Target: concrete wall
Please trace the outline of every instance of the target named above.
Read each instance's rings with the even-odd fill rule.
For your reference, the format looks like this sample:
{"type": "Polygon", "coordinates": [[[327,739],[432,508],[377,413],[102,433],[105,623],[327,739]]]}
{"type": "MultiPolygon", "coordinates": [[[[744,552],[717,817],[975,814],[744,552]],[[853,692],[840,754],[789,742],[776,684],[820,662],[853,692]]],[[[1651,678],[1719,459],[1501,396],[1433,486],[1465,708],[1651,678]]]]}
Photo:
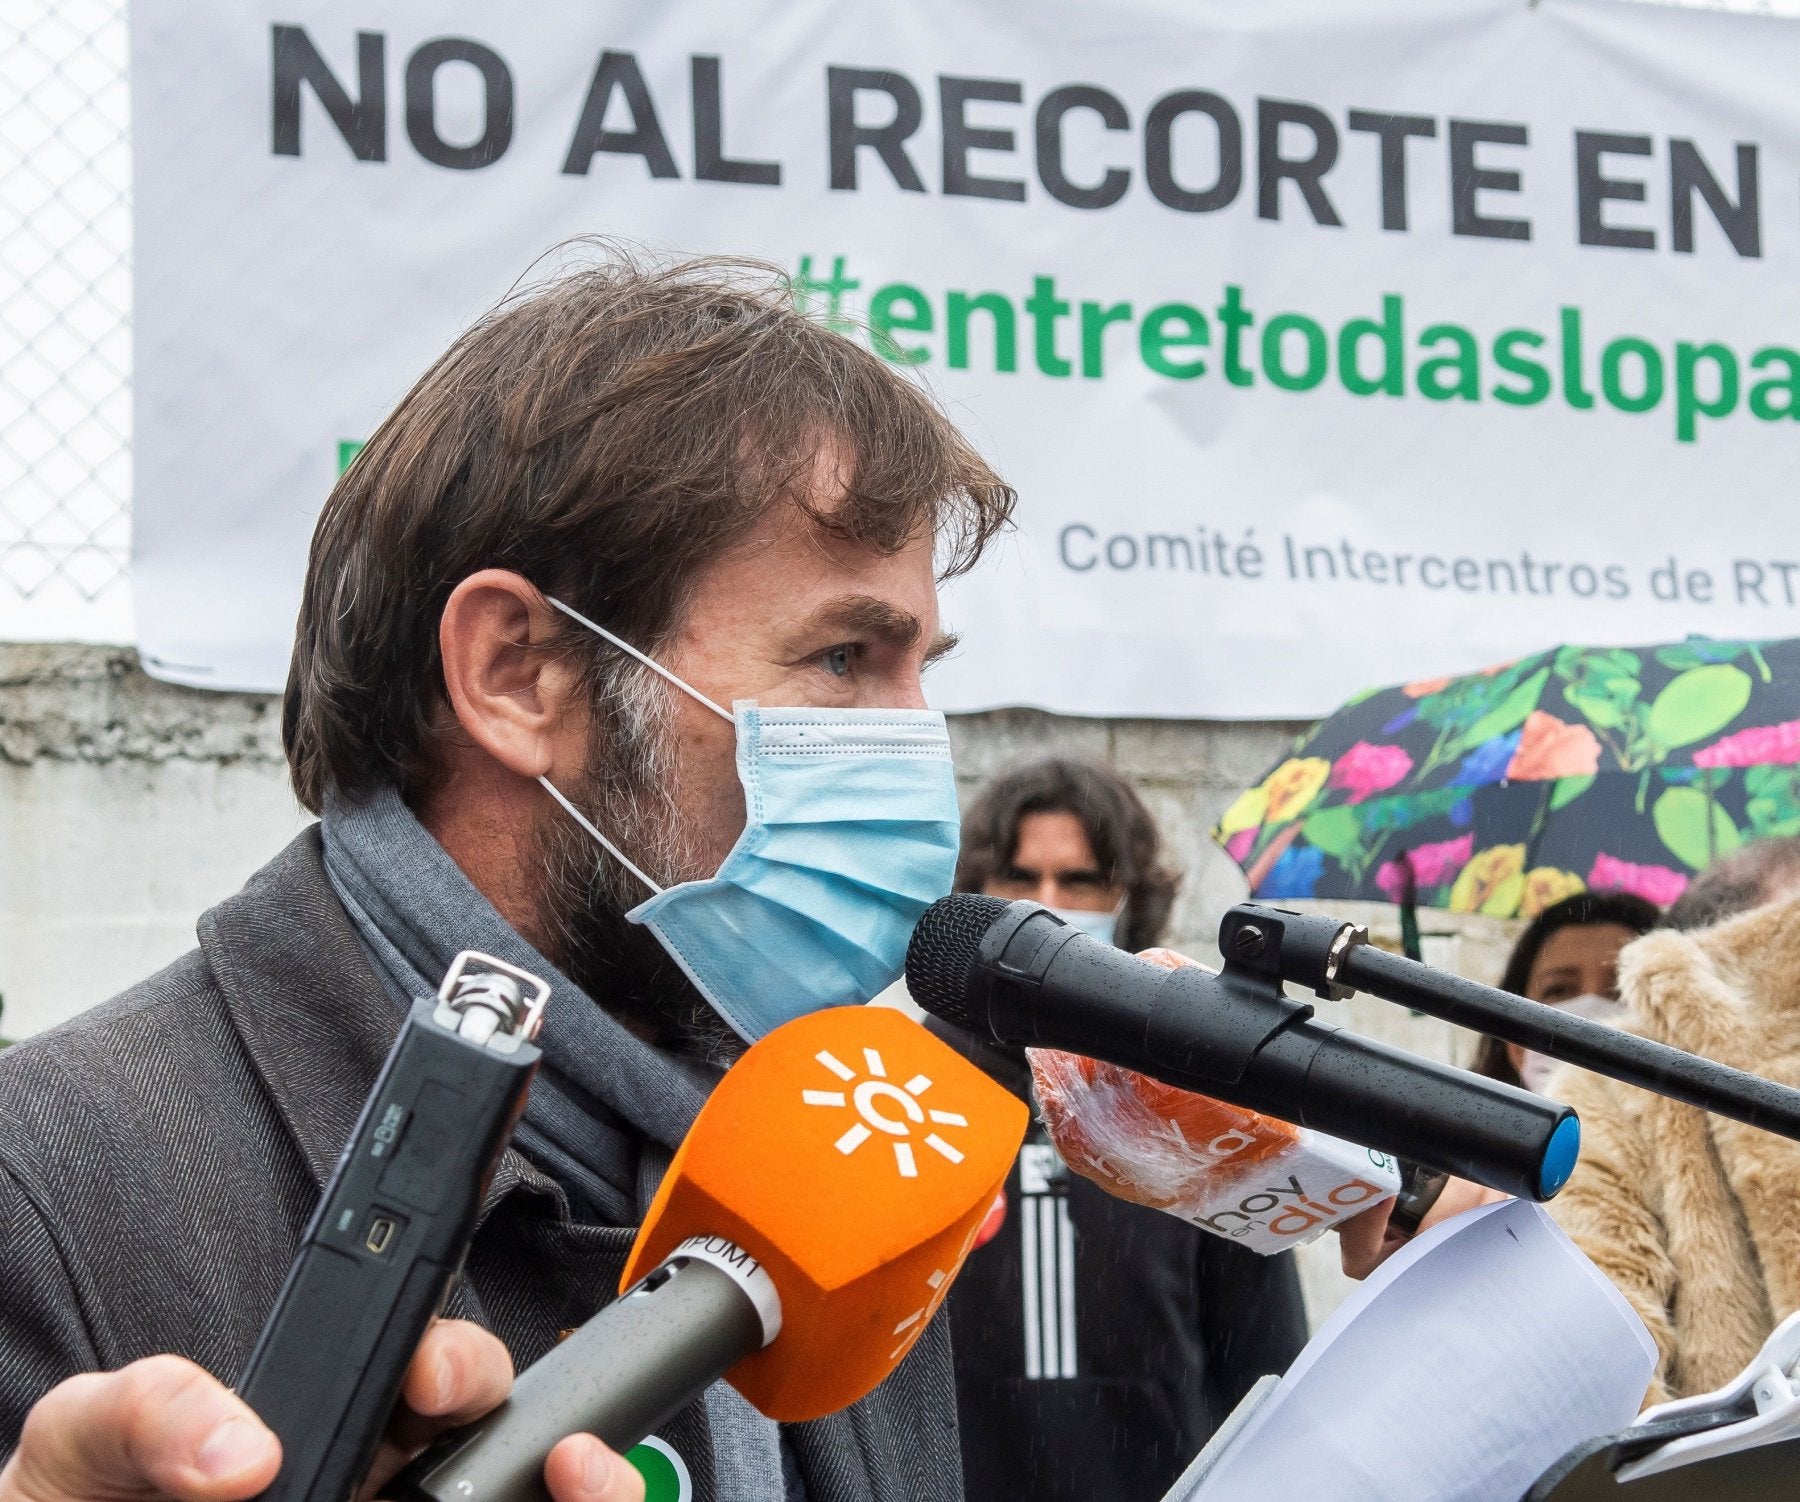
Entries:
{"type": "Polygon", "coordinates": [[[0,996],[5,999],[4,1034],[26,1036],[105,997],[192,947],[197,913],[232,891],[304,823],[285,783],[275,700],[170,688],[144,676],[129,648],[0,645],[0,996]]]}
{"type": "MultiPolygon", "coordinates": [[[[131,982],[191,946],[196,914],[231,891],[306,822],[288,790],[278,735],[279,705],[273,697],[215,694],[173,687],[147,678],[127,648],[0,644],[0,994],[6,1008],[0,1030],[15,1038],[40,1029],[131,982]]],[[[1091,720],[1018,710],[957,717],[951,722],[965,800],[990,776],[1015,762],[1054,751],[1110,760],[1137,783],[1158,819],[1185,882],[1174,916],[1174,943],[1204,959],[1215,955],[1212,938],[1221,911],[1245,895],[1241,874],[1206,834],[1226,804],[1277,760],[1298,727],[1293,725],[1091,720]]],[[[1489,979],[1497,972],[1507,936],[1503,926],[1426,914],[1432,959],[1489,979]]],[[[1449,1045],[1447,1035],[1378,1003],[1349,1003],[1360,1023],[1440,1055],[1449,1045]]],[[[1339,904],[1333,909],[1372,922],[1378,937],[1392,938],[1392,910],[1339,904]]]]}
{"type": "MultiPolygon", "coordinates": [[[[279,705],[273,697],[209,694],[149,680],[126,647],[0,645],[0,992],[5,1008],[0,1031],[15,1038],[40,1030],[128,985],[191,947],[196,915],[234,889],[306,823],[289,792],[279,742],[279,705]]],[[[1174,945],[1204,960],[1217,956],[1211,939],[1222,911],[1245,895],[1242,876],[1206,833],[1235,794],[1260,779],[1300,727],[1289,725],[1075,719],[1028,710],[956,717],[951,724],[965,800],[988,776],[1017,761],[1057,751],[1111,760],[1142,789],[1186,878],[1174,918],[1174,945]]],[[[1468,1045],[1455,1029],[1378,1001],[1359,998],[1321,1010],[1332,1019],[1440,1059],[1460,1056],[1468,1045]]],[[[1509,936],[1504,925],[1426,913],[1428,960],[1489,981],[1498,974],[1509,936]]],[[[1330,1239],[1306,1258],[1314,1310],[1328,1308],[1343,1292],[1330,1239]]],[[[1392,909],[1333,903],[1332,911],[1369,924],[1377,940],[1396,941],[1392,909]]]]}

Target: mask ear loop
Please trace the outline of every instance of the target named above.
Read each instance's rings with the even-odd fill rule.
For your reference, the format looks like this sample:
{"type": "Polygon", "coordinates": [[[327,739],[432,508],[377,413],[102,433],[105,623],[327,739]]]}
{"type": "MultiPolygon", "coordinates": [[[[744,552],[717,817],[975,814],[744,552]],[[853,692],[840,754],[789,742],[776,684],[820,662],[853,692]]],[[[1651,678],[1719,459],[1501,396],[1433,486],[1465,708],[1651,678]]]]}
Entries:
{"type": "Polygon", "coordinates": [[[544,776],[540,775],[537,780],[575,821],[627,870],[654,894],[661,895],[665,889],[653,880],[633,862],[544,776]]]}
{"type": "Polygon", "coordinates": [[[653,671],[728,722],[735,723],[733,715],[647,655],[606,629],[557,599],[546,595],[545,600],[558,610],[590,630],[653,671]]]}
{"type": "MultiPolygon", "coordinates": [[[[553,607],[653,671],[728,722],[735,723],[734,716],[641,651],[561,601],[545,594],[546,601],[553,607]]],[[[654,894],[661,895],[665,890],[639,867],[543,775],[536,779],[575,821],[629,872],[654,894]]]]}

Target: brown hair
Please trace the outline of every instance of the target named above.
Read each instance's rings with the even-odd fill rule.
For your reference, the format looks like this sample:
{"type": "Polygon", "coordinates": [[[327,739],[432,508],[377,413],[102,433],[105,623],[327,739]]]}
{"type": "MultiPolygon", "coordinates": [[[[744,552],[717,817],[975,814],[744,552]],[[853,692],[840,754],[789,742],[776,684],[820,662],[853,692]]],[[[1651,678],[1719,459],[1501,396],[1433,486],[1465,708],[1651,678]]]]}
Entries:
{"type": "MultiPolygon", "coordinates": [[[[443,691],[437,627],[447,598],[460,580],[485,567],[511,569],[648,651],[675,630],[689,583],[781,499],[802,507],[826,532],[890,553],[929,529],[945,575],[966,570],[1009,517],[1015,497],[925,394],[864,347],[804,317],[777,267],[716,257],[661,265],[607,246],[601,258],[512,296],[457,339],[387,417],[329,495],[314,534],[284,706],[283,735],[298,799],[316,812],[332,788],[355,800],[390,782],[412,801],[430,786],[443,691]],[[843,499],[822,515],[806,497],[812,457],[833,437],[853,456],[843,499]]],[[[571,625],[555,648],[585,652],[593,687],[609,683],[595,641],[571,625]]]]}
{"type": "Polygon", "coordinates": [[[1759,839],[1714,862],[1692,879],[1664,916],[1663,925],[1671,929],[1690,931],[1708,927],[1776,899],[1800,879],[1800,837],[1788,835],[1759,839]]]}
{"type": "MultiPolygon", "coordinates": [[[[1574,894],[1547,907],[1527,925],[1511,951],[1498,989],[1526,998],[1532,971],[1545,945],[1554,934],[1566,928],[1609,925],[1621,927],[1641,936],[1657,926],[1660,910],[1649,901],[1629,892],[1585,892],[1574,894]]],[[[1519,1087],[1523,1082],[1503,1040],[1490,1036],[1482,1036],[1469,1067],[1472,1072],[1519,1087]]]]}
{"type": "Polygon", "coordinates": [[[964,818],[955,890],[979,892],[1015,858],[1021,821],[1031,813],[1067,812],[1079,820],[1108,883],[1125,888],[1125,905],[1118,937],[1119,946],[1134,952],[1153,947],[1162,940],[1180,877],[1160,864],[1160,838],[1152,816],[1130,783],[1108,765],[1071,758],[1048,758],[1004,772],[981,791],[964,818]]]}

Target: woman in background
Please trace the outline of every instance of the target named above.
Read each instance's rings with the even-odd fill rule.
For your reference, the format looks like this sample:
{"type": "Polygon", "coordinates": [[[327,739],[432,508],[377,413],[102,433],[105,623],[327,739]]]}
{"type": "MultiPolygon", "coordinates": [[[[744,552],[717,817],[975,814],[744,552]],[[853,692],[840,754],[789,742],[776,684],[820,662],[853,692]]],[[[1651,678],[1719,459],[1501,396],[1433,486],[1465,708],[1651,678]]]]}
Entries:
{"type": "MultiPolygon", "coordinates": [[[[1558,1094],[1582,1116],[1582,1151],[1575,1173],[1547,1210],[1635,1307],[1657,1343],[1659,1361],[1647,1402],[1704,1393],[1730,1380],[1753,1358],[1776,1323],[1800,1307],[1800,1144],[1586,1071],[1569,1070],[1556,1079],[1558,1094]]],[[[1668,912],[1661,931],[1632,948],[1622,981],[1634,1033],[1789,1086],[1800,1085],[1800,837],[1778,837],[1747,844],[1699,874],[1668,912]]]]}
{"type": "MultiPolygon", "coordinates": [[[[1499,984],[1501,989],[1596,1021],[1612,1021],[1622,1014],[1618,978],[1618,956],[1625,946],[1657,926],[1660,910],[1645,899],[1626,893],[1583,892],[1551,905],[1532,921],[1515,944],[1499,984]]],[[[1541,1093],[1549,1076],[1559,1067],[1558,1061],[1519,1045],[1484,1037],[1470,1066],[1475,1073],[1541,1093]]]]}
{"type": "MultiPolygon", "coordinates": [[[[1645,899],[1622,892],[1582,892],[1554,904],[1530,922],[1513,947],[1499,985],[1502,990],[1600,1022],[1617,1022],[1627,1009],[1619,999],[1618,959],[1622,949],[1658,925],[1660,910],[1645,899]]],[[[1469,1068],[1475,1073],[1542,1094],[1562,1064],[1549,1056],[1491,1037],[1482,1037],[1469,1068]]],[[[1340,1238],[1343,1270],[1352,1278],[1362,1279],[1410,1237],[1375,1212],[1350,1223],[1340,1238]]],[[[1469,1179],[1448,1178],[1420,1225],[1422,1230],[1454,1215],[1507,1197],[1469,1179]]]]}

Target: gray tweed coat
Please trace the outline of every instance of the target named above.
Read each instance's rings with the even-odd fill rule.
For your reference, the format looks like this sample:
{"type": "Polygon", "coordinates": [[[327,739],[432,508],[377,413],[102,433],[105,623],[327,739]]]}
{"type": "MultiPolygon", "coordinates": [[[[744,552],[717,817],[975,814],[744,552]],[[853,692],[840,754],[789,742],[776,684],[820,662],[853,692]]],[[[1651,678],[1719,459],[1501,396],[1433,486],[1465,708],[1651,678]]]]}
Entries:
{"type": "MultiPolygon", "coordinates": [[[[30,1405],[60,1379],[166,1351],[185,1355],[230,1382],[245,1362],[313,1207],[400,1022],[325,877],[316,829],[306,831],[243,888],[199,921],[199,947],[143,983],[63,1026],[0,1053],[0,1460],[11,1451],[30,1405]]],[[[613,1296],[634,1229],[573,1223],[558,1187],[509,1148],[497,1172],[450,1311],[496,1331],[523,1367],[613,1296]]],[[[893,1377],[845,1413],[791,1430],[810,1502],[959,1502],[962,1492],[947,1322],[940,1318],[893,1377]]],[[[698,1502],[712,1499],[712,1463],[703,1405],[693,1404],[660,1432],[688,1461],[698,1502]]]]}

